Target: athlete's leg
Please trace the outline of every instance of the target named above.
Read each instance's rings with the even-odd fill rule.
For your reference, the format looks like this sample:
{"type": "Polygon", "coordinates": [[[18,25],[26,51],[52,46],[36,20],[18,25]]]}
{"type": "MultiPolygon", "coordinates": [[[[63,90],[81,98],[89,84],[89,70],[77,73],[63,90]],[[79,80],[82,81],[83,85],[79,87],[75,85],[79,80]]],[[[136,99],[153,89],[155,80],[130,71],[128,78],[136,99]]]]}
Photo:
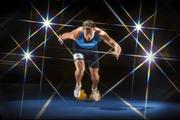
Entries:
{"type": "Polygon", "coordinates": [[[89,67],[91,77],[92,83],[92,90],[95,89],[97,89],[100,77],[99,74],[99,68],[93,68],[89,67]]]}
{"type": "Polygon", "coordinates": [[[92,89],[91,87],[92,90],[90,98],[96,101],[98,101],[102,98],[101,97],[100,93],[98,89],[99,78],[100,80],[99,72],[99,68],[93,68],[89,67],[90,72],[91,76],[92,84],[92,89]]]}
{"type": "Polygon", "coordinates": [[[74,96],[79,99],[79,98],[81,94],[81,85],[82,87],[81,83],[84,73],[85,67],[84,58],[83,54],[79,53],[75,53],[73,56],[74,58],[74,62],[76,70],[75,69],[75,74],[76,84],[74,92],[74,96]]]}
{"type": "MultiPolygon", "coordinates": [[[[90,96],[93,100],[98,101],[102,98],[101,97],[98,89],[98,85],[100,77],[99,72],[99,64],[98,57],[99,59],[98,53],[89,52],[88,54],[88,58],[89,58],[87,61],[89,65],[89,68],[92,82],[92,86],[91,90],[92,88],[91,96],[90,96]]],[[[96,47],[91,50],[97,50],[97,47],[96,47]]]]}
{"type": "Polygon", "coordinates": [[[85,69],[85,65],[84,60],[75,60],[74,64],[75,62],[75,68],[76,68],[75,72],[76,86],[81,86],[81,81],[84,74],[85,69]]]}

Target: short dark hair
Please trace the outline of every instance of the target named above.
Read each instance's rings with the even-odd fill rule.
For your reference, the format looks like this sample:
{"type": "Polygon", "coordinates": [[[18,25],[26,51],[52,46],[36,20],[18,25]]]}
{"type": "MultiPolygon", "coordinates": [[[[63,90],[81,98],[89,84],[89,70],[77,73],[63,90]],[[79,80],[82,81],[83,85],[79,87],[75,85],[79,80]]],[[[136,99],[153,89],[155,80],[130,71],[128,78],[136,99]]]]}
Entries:
{"type": "Polygon", "coordinates": [[[91,20],[87,20],[83,22],[82,26],[85,28],[92,28],[96,27],[95,23],[91,20]]]}

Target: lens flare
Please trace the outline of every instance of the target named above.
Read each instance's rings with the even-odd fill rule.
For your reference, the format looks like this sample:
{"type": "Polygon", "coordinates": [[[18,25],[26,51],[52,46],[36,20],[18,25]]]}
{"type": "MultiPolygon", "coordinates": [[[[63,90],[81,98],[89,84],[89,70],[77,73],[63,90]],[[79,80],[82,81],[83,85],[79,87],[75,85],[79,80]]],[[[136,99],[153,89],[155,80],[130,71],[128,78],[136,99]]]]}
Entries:
{"type": "Polygon", "coordinates": [[[142,29],[142,25],[140,24],[136,24],[135,28],[136,28],[137,31],[141,31],[142,29]]]}
{"type": "Polygon", "coordinates": [[[147,54],[146,58],[149,62],[154,61],[155,57],[153,53],[151,52],[148,54],[147,54]]]}
{"type": "Polygon", "coordinates": [[[27,52],[25,52],[24,55],[24,59],[29,60],[31,59],[31,53],[27,52]]]}
{"type": "Polygon", "coordinates": [[[42,23],[45,25],[43,26],[50,27],[51,22],[48,20],[46,20],[42,23]]]}

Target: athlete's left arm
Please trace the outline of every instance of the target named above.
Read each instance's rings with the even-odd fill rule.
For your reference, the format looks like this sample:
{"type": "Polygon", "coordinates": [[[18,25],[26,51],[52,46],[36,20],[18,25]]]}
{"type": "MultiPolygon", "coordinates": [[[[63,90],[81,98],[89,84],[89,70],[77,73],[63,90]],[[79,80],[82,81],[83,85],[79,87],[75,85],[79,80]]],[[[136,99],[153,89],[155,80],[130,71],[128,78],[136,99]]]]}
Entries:
{"type": "Polygon", "coordinates": [[[106,43],[113,48],[114,48],[114,51],[112,52],[114,56],[118,59],[120,54],[121,54],[121,48],[119,44],[108,35],[105,31],[101,30],[100,29],[99,34],[100,38],[106,43]]]}

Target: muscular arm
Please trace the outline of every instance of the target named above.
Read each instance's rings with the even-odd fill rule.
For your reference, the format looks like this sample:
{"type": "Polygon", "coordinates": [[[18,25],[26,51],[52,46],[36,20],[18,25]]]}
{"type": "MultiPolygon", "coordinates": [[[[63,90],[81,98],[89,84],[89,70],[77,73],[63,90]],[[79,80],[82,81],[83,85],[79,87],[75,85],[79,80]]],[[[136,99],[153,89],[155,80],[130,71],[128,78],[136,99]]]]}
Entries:
{"type": "Polygon", "coordinates": [[[78,28],[70,32],[63,33],[62,35],[59,35],[60,39],[64,41],[65,40],[69,39],[72,40],[76,40],[79,35],[80,31],[81,31],[81,27],[78,28]]]}
{"type": "Polygon", "coordinates": [[[110,37],[109,36],[105,31],[101,30],[99,30],[99,34],[101,39],[106,43],[113,48],[114,48],[114,53],[113,51],[114,56],[118,59],[118,58],[121,53],[121,48],[119,44],[114,40],[110,37]]]}

